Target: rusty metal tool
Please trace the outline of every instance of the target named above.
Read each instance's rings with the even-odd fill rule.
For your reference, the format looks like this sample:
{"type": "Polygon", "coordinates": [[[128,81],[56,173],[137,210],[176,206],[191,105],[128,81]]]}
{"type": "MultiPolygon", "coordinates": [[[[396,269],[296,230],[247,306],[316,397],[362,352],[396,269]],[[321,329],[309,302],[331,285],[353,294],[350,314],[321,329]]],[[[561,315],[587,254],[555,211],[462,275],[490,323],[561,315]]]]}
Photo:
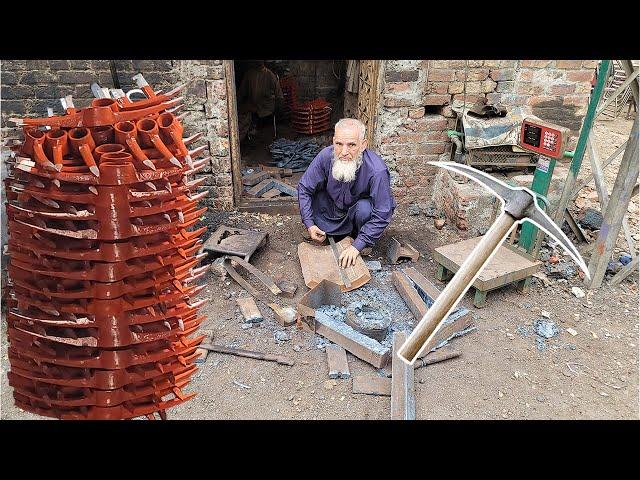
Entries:
{"type": "Polygon", "coordinates": [[[339,259],[339,253],[334,238],[329,236],[329,242],[331,246],[339,271],[342,281],[346,288],[351,288],[351,283],[344,269],[341,267],[339,259]]]}
{"type": "Polygon", "coordinates": [[[267,361],[277,362],[278,364],[292,366],[296,362],[286,357],[259,352],[212,344],[206,344],[200,344],[200,348],[219,353],[227,354],[244,357],[267,361]]]}
{"type": "Polygon", "coordinates": [[[578,264],[588,278],[589,274],[587,266],[574,245],[538,205],[536,193],[524,187],[513,187],[485,173],[466,165],[452,162],[428,162],[435,166],[441,167],[466,176],[479,183],[497,196],[503,203],[503,211],[457,272],[453,278],[421,320],[398,351],[399,358],[412,365],[447,317],[476,279],[484,267],[498,250],[514,225],[528,221],[534,224],[559,243],[578,264]]]}

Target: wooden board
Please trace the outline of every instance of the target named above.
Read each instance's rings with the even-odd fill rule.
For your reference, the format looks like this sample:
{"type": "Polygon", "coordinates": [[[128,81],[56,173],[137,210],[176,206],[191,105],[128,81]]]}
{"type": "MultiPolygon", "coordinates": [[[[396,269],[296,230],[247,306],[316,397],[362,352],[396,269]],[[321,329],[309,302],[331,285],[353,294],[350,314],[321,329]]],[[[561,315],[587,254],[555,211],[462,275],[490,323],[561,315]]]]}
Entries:
{"type": "MultiPolygon", "coordinates": [[[[484,291],[491,290],[524,279],[537,271],[542,262],[529,260],[501,244],[498,251],[482,271],[473,284],[475,288],[484,291]]],[[[434,260],[452,272],[456,272],[483,237],[479,236],[455,243],[436,248],[433,255],[434,260]]]]}
{"type": "Polygon", "coordinates": [[[391,396],[391,386],[392,382],[391,378],[375,376],[353,376],[352,393],[357,394],[363,394],[385,396],[391,396]]]}
{"type": "Polygon", "coordinates": [[[342,378],[343,379],[350,378],[350,373],[345,349],[338,345],[326,345],[325,348],[327,355],[327,359],[329,371],[329,378],[332,379],[342,378]]]}
{"type": "Polygon", "coordinates": [[[393,338],[392,371],[391,400],[391,420],[415,420],[415,402],[414,379],[414,367],[404,362],[398,357],[397,352],[406,340],[407,336],[406,332],[395,332],[393,338]]]}
{"type": "MultiPolygon", "coordinates": [[[[370,281],[371,277],[370,273],[363,259],[359,255],[354,266],[345,268],[344,271],[351,284],[351,288],[346,288],[342,281],[337,261],[330,246],[320,246],[305,242],[298,244],[298,255],[301,265],[305,283],[309,288],[313,288],[324,279],[326,279],[339,285],[343,292],[353,290],[360,287],[370,281]]],[[[339,252],[351,244],[352,240],[349,236],[336,243],[339,252]]]]}

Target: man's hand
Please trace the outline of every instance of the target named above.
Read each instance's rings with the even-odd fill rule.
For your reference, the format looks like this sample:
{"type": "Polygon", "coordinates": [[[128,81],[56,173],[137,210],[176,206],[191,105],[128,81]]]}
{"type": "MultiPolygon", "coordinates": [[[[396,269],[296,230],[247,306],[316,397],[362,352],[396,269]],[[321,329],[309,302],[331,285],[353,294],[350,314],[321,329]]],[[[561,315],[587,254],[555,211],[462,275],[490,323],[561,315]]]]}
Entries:
{"type": "Polygon", "coordinates": [[[360,253],[356,248],[351,245],[346,248],[340,253],[339,259],[340,267],[345,268],[355,265],[356,260],[360,253]]]}
{"type": "Polygon", "coordinates": [[[313,224],[312,226],[308,228],[308,231],[312,240],[318,243],[323,243],[326,238],[326,233],[313,224]]]}

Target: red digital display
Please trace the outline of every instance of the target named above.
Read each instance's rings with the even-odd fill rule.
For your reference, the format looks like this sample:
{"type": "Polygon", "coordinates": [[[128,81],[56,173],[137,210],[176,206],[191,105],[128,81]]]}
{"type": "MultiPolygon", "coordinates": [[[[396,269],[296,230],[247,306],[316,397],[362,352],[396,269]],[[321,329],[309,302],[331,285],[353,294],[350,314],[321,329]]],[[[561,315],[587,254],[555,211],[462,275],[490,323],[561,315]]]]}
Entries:
{"type": "Polygon", "coordinates": [[[522,124],[520,139],[520,146],[525,149],[530,150],[543,155],[554,158],[562,158],[564,151],[563,152],[564,140],[561,131],[542,124],[534,123],[525,119],[522,124]]]}

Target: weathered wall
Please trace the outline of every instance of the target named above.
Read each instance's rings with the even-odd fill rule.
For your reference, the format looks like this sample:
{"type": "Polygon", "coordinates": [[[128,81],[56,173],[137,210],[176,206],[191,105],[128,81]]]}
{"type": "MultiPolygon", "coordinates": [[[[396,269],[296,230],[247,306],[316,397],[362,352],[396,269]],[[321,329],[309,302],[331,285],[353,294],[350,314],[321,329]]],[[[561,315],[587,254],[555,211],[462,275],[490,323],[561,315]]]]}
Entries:
{"type": "MultiPolygon", "coordinates": [[[[208,177],[203,188],[210,191],[204,202],[217,208],[233,209],[227,102],[223,62],[219,60],[115,60],[115,66],[120,85],[125,91],[134,87],[131,77],[140,71],[154,89],[169,90],[180,83],[189,82],[185,92],[185,111],[189,112],[184,121],[186,136],[200,131],[205,132],[205,136],[189,148],[207,144],[211,160],[203,174],[208,177]]],[[[7,127],[7,118],[13,116],[45,116],[47,107],[52,107],[56,113],[62,113],[62,108],[58,98],[73,94],[75,106],[81,108],[87,106],[93,98],[90,88],[92,82],[97,81],[102,87],[114,88],[114,83],[108,60],[7,60],[0,63],[1,79],[0,97],[2,101],[1,121],[4,133],[9,133],[12,129],[7,127]]]]}
{"type": "Polygon", "coordinates": [[[320,60],[291,60],[287,62],[290,72],[297,80],[297,91],[299,101],[303,102],[312,100],[319,97],[322,97],[331,102],[335,100],[343,94],[340,90],[340,79],[342,72],[344,62],[337,60],[333,61],[329,60],[324,61],[320,60]]]}
{"type": "Polygon", "coordinates": [[[421,212],[430,215],[446,215],[450,222],[462,229],[468,228],[470,216],[476,217],[476,223],[491,220],[484,213],[487,202],[483,188],[456,182],[445,172],[426,164],[430,161],[448,160],[452,148],[445,131],[455,126],[455,115],[450,106],[453,101],[465,99],[465,78],[466,82],[466,102],[473,103],[479,98],[485,98],[490,103],[501,103],[506,106],[529,105],[533,113],[543,119],[569,128],[573,136],[568,147],[573,149],[588,105],[592,79],[597,61],[534,60],[396,60],[384,62],[382,76],[383,81],[376,132],[376,146],[389,166],[392,174],[393,190],[400,204],[409,207],[411,213],[421,212]]]}

